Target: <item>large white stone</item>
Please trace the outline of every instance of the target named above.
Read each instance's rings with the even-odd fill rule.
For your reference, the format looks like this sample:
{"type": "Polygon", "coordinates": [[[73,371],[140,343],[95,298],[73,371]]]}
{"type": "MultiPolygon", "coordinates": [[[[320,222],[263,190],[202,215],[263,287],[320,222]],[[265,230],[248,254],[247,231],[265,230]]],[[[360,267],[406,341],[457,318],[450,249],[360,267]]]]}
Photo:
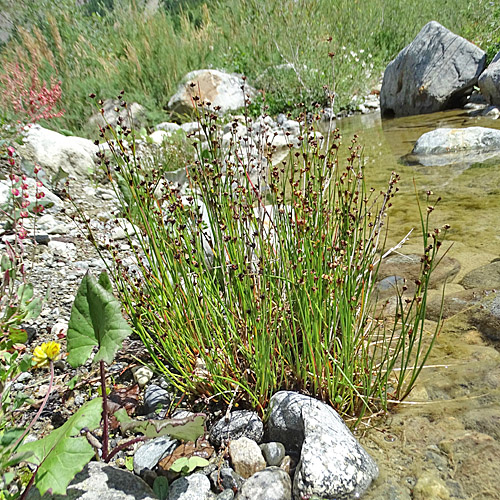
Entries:
{"type": "Polygon", "coordinates": [[[95,165],[96,154],[99,148],[91,141],[84,138],[69,136],[65,136],[54,131],[46,129],[38,125],[33,125],[28,131],[23,145],[18,148],[19,154],[24,158],[30,161],[38,164],[47,172],[53,175],[57,173],[60,168],[71,175],[85,177],[91,173],[95,165]]]}

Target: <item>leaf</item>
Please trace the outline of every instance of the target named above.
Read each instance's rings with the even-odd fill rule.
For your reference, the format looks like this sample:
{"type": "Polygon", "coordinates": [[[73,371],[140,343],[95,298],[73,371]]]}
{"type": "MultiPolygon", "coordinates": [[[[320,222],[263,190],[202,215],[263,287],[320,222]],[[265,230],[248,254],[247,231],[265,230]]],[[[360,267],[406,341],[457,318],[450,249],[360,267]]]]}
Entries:
{"type": "Polygon", "coordinates": [[[158,476],[155,480],[153,484],[153,490],[156,495],[159,499],[160,500],[167,500],[168,497],[169,487],[168,481],[166,477],[162,476],[158,476]]]}
{"type": "Polygon", "coordinates": [[[188,474],[198,467],[204,467],[210,464],[209,463],[208,460],[198,456],[194,456],[189,458],[185,457],[182,457],[178,459],[171,465],[170,470],[174,472],[180,472],[184,474],[188,474]]]}
{"type": "MultiPolygon", "coordinates": [[[[191,459],[192,458],[199,458],[206,461],[208,459],[212,456],[214,449],[206,439],[201,437],[195,442],[189,442],[181,444],[169,455],[162,459],[159,463],[159,467],[166,471],[171,469],[176,471],[173,467],[179,460],[181,458],[191,459]]],[[[200,466],[204,466],[208,464],[208,462],[203,465],[195,465],[195,467],[200,466]]],[[[193,464],[197,463],[195,460],[193,464]]]]}
{"type": "Polygon", "coordinates": [[[93,430],[99,426],[101,418],[102,406],[102,398],[95,398],[85,404],[62,426],[54,430],[46,437],[37,441],[24,444],[18,449],[19,453],[32,452],[33,454],[29,461],[39,466],[36,476],[36,485],[42,496],[50,488],[53,495],[59,494],[64,496],[68,485],[77,473],[91,460],[95,453],[93,448],[84,436],[80,436],[81,429],[86,428],[93,430]]]}
{"type": "Polygon", "coordinates": [[[140,390],[138,385],[136,384],[130,387],[115,387],[111,393],[109,394],[107,406],[110,419],[110,425],[113,430],[119,427],[119,423],[114,414],[121,409],[125,409],[128,415],[132,415],[139,404],[139,394],[140,390]]]}
{"type": "Polygon", "coordinates": [[[204,434],[205,430],[205,423],[206,415],[200,413],[191,415],[184,418],[178,418],[159,420],[153,420],[139,421],[133,420],[127,415],[125,410],[120,410],[114,414],[119,421],[122,432],[130,431],[143,433],[146,437],[153,438],[165,435],[169,435],[170,437],[184,441],[194,441],[204,434]]]}
{"type": "Polygon", "coordinates": [[[120,303],[107,288],[108,283],[102,273],[98,282],[91,274],[87,273],[80,284],[72,309],[67,335],[68,356],[67,361],[73,367],[81,366],[88,360],[94,346],[98,346],[99,350],[94,358],[94,362],[102,360],[109,364],[113,361],[114,356],[124,340],[131,332],[131,328],[122,316],[120,303]]]}

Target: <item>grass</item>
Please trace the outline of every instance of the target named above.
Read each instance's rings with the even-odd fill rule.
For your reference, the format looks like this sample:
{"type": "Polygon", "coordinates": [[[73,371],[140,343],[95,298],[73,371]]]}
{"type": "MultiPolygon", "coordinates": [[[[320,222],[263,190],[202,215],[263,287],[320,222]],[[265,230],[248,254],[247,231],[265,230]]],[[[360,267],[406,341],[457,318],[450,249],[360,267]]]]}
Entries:
{"type": "MultiPolygon", "coordinates": [[[[424,0],[418,3],[408,1],[292,0],[263,2],[256,0],[215,0],[207,4],[194,0],[188,2],[164,1],[156,14],[145,14],[140,0],[95,1],[75,7],[73,0],[56,2],[31,2],[22,10],[11,4],[10,13],[18,27],[12,40],[0,49],[0,65],[5,68],[7,62],[23,63],[28,67],[37,66],[42,77],[49,82],[51,75],[62,81],[64,115],[53,126],[89,136],[93,134],[85,125],[93,109],[85,98],[91,91],[105,98],[116,95],[124,88],[129,100],[137,100],[148,109],[150,124],[168,119],[165,107],[182,76],[191,70],[209,67],[244,73],[263,94],[272,114],[293,109],[296,102],[304,102],[309,109],[326,103],[325,85],[331,72],[331,64],[326,54],[334,52],[336,110],[355,108],[361,97],[377,84],[386,65],[417,33],[426,22],[434,18],[453,31],[478,43],[491,56],[500,46],[500,34],[497,29],[500,12],[497,6],[485,0],[458,0],[454,2],[424,0]]],[[[0,101],[0,109],[5,113],[8,107],[0,101]]]]}
{"type": "MultiPolygon", "coordinates": [[[[261,135],[261,149],[235,135],[228,150],[221,148],[221,126],[209,111],[198,116],[208,141],[203,150],[199,143],[198,159],[188,168],[189,190],[182,196],[176,188],[162,183],[162,167],[139,157],[109,129],[108,138],[116,159],[101,158],[122,202],[122,212],[137,228],[129,240],[135,258],[123,260],[118,248],[107,245],[115,265],[112,272],[126,311],[157,367],[179,391],[226,402],[235,401],[264,411],[271,395],[280,388],[299,390],[329,402],[342,413],[359,417],[407,396],[427,357],[437,334],[424,331],[427,290],[431,273],[438,261],[440,230],[429,231],[430,207],[422,217],[423,244],[421,273],[414,295],[398,294],[395,316],[386,317],[374,298],[378,267],[384,254],[384,222],[397,188],[398,177],[393,174],[384,193],[366,188],[359,147],[353,139],[348,160],[338,160],[339,135],[320,137],[312,125],[303,128],[300,148],[290,149],[288,159],[272,166],[272,136],[261,135]]],[[[247,117],[246,127],[252,128],[251,118],[247,117]]]]}

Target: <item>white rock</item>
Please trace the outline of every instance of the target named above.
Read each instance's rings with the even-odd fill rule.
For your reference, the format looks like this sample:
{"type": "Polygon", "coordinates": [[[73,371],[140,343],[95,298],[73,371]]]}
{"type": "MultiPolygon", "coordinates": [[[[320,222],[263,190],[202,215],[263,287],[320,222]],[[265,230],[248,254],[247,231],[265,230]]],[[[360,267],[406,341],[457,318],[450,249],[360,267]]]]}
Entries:
{"type": "Polygon", "coordinates": [[[172,122],[163,122],[155,126],[156,131],[160,131],[161,130],[171,134],[181,129],[180,125],[177,124],[172,122]]]}
{"type": "Polygon", "coordinates": [[[152,379],[153,375],[153,371],[149,367],[145,366],[141,366],[139,367],[135,367],[132,371],[134,379],[141,389],[152,379]]]}
{"type": "Polygon", "coordinates": [[[254,441],[244,436],[238,439],[230,441],[229,446],[229,453],[233,467],[237,474],[246,479],[250,477],[257,472],[266,469],[266,463],[259,446],[255,441],[254,441]]]}
{"type": "Polygon", "coordinates": [[[39,125],[33,125],[28,131],[23,145],[18,148],[19,155],[28,160],[38,164],[50,174],[56,174],[60,168],[69,174],[75,176],[87,177],[94,167],[95,155],[99,148],[90,140],[78,137],[69,137],[44,128],[39,125]]]}

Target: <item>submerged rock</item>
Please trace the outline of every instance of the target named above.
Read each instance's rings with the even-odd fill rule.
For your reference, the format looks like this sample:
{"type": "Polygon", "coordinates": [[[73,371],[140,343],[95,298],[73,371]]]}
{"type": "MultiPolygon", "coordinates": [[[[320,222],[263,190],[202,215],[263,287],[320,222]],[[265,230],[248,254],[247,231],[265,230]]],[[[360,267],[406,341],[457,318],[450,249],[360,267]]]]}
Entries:
{"type": "Polygon", "coordinates": [[[324,499],[336,499],[349,500],[359,498],[368,488],[370,484],[378,475],[378,466],[357,441],[338,414],[328,405],[312,398],[289,391],[280,391],[271,398],[270,404],[271,410],[268,422],[268,434],[270,439],[282,442],[288,451],[300,451],[300,460],[296,468],[293,486],[294,498],[317,496],[324,499]]]}
{"type": "Polygon", "coordinates": [[[500,293],[496,293],[486,298],[473,308],[471,316],[471,323],[485,336],[491,340],[500,341],[500,293]]]}
{"type": "Polygon", "coordinates": [[[472,270],[463,277],[460,283],[465,289],[480,288],[500,289],[500,260],[498,260],[472,270]]]}
{"type": "Polygon", "coordinates": [[[410,155],[403,157],[406,163],[417,163],[426,166],[439,166],[459,163],[468,164],[483,162],[489,159],[500,155],[500,130],[482,127],[469,127],[460,129],[446,128],[439,128],[424,134],[418,139],[410,155]]]}
{"type": "Polygon", "coordinates": [[[404,48],[385,70],[380,96],[381,111],[383,116],[405,116],[435,112],[457,106],[464,97],[471,93],[485,65],[486,53],[470,42],[459,36],[454,34],[435,21],[431,21],[424,26],[410,45],[404,48]]]}

